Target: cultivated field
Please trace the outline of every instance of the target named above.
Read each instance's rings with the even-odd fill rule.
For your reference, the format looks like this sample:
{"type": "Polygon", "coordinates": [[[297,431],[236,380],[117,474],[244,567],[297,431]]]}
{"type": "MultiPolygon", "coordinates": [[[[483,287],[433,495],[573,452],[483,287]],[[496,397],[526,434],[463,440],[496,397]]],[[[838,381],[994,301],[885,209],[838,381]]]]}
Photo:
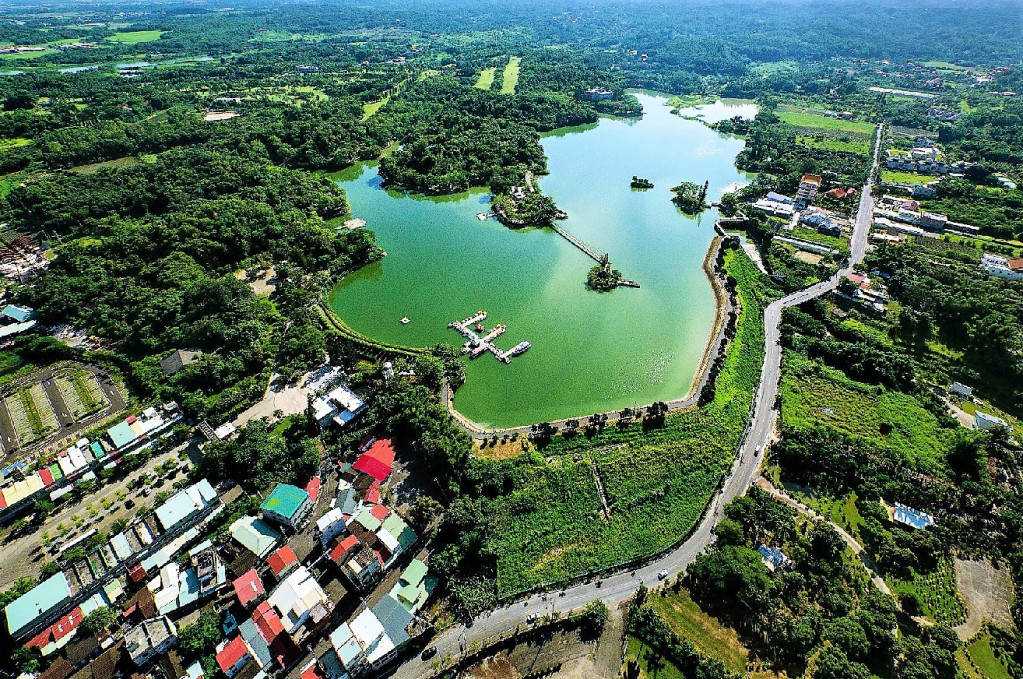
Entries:
{"type": "Polygon", "coordinates": [[[141,30],[135,31],[119,32],[106,38],[106,40],[122,44],[135,44],[154,41],[167,31],[155,30],[141,30]]]}

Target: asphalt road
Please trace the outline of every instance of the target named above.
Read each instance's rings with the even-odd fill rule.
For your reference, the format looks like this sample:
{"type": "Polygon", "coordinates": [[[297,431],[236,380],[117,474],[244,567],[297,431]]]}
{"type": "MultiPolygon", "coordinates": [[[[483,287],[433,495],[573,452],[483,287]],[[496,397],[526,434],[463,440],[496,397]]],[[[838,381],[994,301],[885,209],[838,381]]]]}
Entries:
{"type": "MultiPolygon", "coordinates": [[[[831,278],[777,300],[769,305],[765,311],[766,353],[752,421],[728,476],[695,530],[682,544],[656,561],[634,571],[611,575],[601,580],[576,585],[561,592],[538,594],[492,611],[474,620],[469,626],[461,625],[449,629],[437,636],[431,645],[438,651],[433,658],[456,657],[474,644],[527,624],[527,617],[534,613],[545,615],[556,611],[564,613],[579,608],[596,599],[600,599],[610,606],[614,606],[634,593],[641,582],[652,588],[659,583],[658,574],[663,568],[671,577],[682,571],[713,541],[714,528],[723,515],[723,508],[735,498],[744,494],[757,477],[765,449],[773,430],[777,413],[774,407],[778,389],[781,362],[780,323],[783,309],[803,303],[835,289],[841,276],[849,273],[865,254],[873,208],[870,177],[863,187],[850,246],[850,257],[847,265],[831,278]]],[[[431,659],[425,661],[417,656],[396,669],[390,676],[400,679],[417,679],[431,674],[431,659]]],[[[879,154],[881,129],[879,126],[873,164],[876,170],[879,154]]]]}

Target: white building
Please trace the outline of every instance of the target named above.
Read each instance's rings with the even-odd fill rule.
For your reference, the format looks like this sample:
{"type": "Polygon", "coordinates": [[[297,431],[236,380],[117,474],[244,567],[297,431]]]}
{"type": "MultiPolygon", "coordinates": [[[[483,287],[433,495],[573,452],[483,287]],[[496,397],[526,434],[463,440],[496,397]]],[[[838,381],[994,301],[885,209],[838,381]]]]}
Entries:
{"type": "Polygon", "coordinates": [[[291,572],[286,579],[277,585],[267,598],[269,605],[276,610],[287,633],[295,637],[302,638],[301,634],[296,635],[302,625],[310,620],[314,623],[318,623],[330,614],[332,606],[325,593],[305,566],[300,565],[291,572]]]}
{"type": "Polygon", "coordinates": [[[984,253],[980,265],[983,271],[990,275],[1009,280],[1023,280],[1023,259],[1019,259],[1009,260],[1005,258],[988,253],[984,253]]]}
{"type": "Polygon", "coordinates": [[[984,430],[990,429],[996,427],[1002,427],[1008,429],[1009,425],[1002,419],[996,416],[978,411],[975,413],[975,426],[977,429],[984,430]]]}

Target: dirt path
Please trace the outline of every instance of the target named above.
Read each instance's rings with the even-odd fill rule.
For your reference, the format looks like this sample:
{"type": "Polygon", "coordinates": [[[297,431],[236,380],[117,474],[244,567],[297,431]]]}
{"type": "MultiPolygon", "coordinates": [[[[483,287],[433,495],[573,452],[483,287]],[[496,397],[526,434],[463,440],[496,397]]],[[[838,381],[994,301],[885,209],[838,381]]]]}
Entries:
{"type": "Polygon", "coordinates": [[[989,559],[971,560],[957,558],[954,563],[958,590],[967,603],[968,615],[966,622],[954,628],[960,639],[966,641],[979,631],[983,622],[990,620],[1003,629],[1012,629],[1013,622],[1009,607],[1013,590],[1008,568],[996,568],[989,559]]]}
{"type": "Polygon", "coordinates": [[[857,557],[871,576],[871,580],[879,590],[888,595],[894,596],[885,582],[864,560],[862,554],[864,549],[857,541],[842,528],[817,512],[789,496],[781,490],[777,488],[768,480],[762,477],[757,480],[757,484],[764,490],[780,501],[815,520],[825,522],[835,529],[857,557]]]}

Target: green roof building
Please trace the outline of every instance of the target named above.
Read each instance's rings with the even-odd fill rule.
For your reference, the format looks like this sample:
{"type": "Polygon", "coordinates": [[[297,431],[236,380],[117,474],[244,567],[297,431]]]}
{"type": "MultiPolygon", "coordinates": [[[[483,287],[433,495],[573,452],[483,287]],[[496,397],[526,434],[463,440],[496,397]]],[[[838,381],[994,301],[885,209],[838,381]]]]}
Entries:
{"type": "Polygon", "coordinates": [[[130,444],[136,440],[137,436],[130,426],[127,422],[121,422],[110,428],[107,433],[116,449],[120,449],[130,444]]]}
{"type": "Polygon", "coordinates": [[[61,572],[52,576],[6,606],[4,611],[8,632],[15,639],[32,630],[35,626],[68,602],[71,596],[71,591],[65,574],[61,572]]]}
{"type": "Polygon", "coordinates": [[[300,526],[308,517],[312,510],[312,503],[310,495],[304,490],[289,484],[278,484],[261,505],[261,511],[265,519],[294,528],[300,526]]]}

